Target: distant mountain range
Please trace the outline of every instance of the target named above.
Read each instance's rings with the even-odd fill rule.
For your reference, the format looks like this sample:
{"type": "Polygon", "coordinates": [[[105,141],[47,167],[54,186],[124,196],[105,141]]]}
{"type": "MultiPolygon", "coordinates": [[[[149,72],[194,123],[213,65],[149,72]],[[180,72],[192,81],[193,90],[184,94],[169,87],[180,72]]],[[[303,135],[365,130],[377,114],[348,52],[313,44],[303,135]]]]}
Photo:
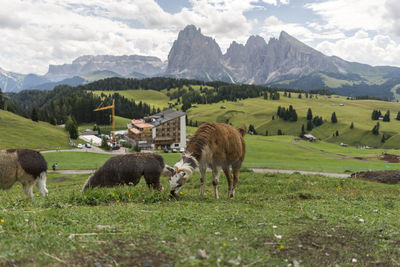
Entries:
{"type": "Polygon", "coordinates": [[[49,90],[60,84],[78,85],[110,77],[125,77],[141,79],[147,77],[162,76],[193,79],[209,81],[216,80],[235,83],[259,84],[287,88],[314,89],[329,89],[340,94],[349,96],[366,95],[390,99],[400,99],[400,68],[387,66],[379,67],[373,67],[369,65],[346,61],[336,56],[327,56],[301,42],[284,31],[280,33],[279,39],[271,38],[268,43],[260,36],[251,36],[244,45],[233,42],[224,55],[215,40],[202,34],[194,25],[188,25],[180,32],[170,51],[167,63],[156,57],[134,55],[130,56],[112,56],[108,55],[90,56],[83,56],[76,59],[70,64],[58,65],[50,65],[48,73],[42,76],[33,74],[25,75],[9,72],[0,69],[0,87],[7,92],[16,92],[26,89],[40,89],[49,90]]]}

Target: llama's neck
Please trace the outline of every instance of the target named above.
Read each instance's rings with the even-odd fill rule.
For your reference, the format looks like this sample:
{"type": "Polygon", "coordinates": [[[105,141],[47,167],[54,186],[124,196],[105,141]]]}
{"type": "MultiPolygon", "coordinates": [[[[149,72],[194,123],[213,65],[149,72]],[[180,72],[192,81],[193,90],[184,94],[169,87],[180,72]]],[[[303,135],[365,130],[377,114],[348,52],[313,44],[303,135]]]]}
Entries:
{"type": "Polygon", "coordinates": [[[190,153],[187,153],[183,154],[180,160],[180,161],[177,162],[174,167],[179,170],[181,170],[187,173],[187,175],[191,175],[196,167],[198,167],[198,162],[196,158],[190,153]]]}

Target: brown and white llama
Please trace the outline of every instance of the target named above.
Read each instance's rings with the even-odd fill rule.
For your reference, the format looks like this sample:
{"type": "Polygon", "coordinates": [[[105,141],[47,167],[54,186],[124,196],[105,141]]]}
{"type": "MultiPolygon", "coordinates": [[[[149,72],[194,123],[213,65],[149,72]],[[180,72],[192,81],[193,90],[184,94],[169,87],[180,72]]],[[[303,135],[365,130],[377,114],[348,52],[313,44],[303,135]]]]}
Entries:
{"type": "Polygon", "coordinates": [[[176,195],[192,173],[198,166],[201,176],[200,180],[201,182],[200,194],[204,196],[205,188],[205,176],[207,167],[211,168],[212,172],[215,198],[218,199],[218,194],[219,174],[221,169],[223,170],[228,182],[228,199],[234,196],[236,187],[239,177],[239,171],[245,156],[245,144],[244,139],[245,129],[241,128],[237,129],[229,125],[221,123],[203,123],[189,140],[185,153],[181,157],[180,161],[175,164],[174,168],[167,166],[167,168],[172,174],[169,180],[171,195],[176,195]],[[233,178],[231,172],[230,167],[232,166],[233,178]]]}
{"type": "Polygon", "coordinates": [[[37,186],[44,197],[49,193],[46,187],[46,178],[47,164],[43,156],[37,151],[29,149],[9,149],[7,150],[0,150],[0,189],[10,189],[16,181],[21,182],[27,198],[33,197],[33,187],[36,181],[37,186]]]}

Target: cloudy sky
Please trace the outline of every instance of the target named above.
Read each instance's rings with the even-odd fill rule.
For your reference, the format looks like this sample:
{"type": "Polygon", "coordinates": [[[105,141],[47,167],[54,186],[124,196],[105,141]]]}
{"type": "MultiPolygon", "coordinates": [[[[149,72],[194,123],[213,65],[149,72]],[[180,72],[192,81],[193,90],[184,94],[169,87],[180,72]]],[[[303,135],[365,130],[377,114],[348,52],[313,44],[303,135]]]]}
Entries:
{"type": "Polygon", "coordinates": [[[166,61],[171,46],[179,31],[189,24],[193,24],[201,28],[203,34],[214,37],[224,52],[233,40],[244,44],[250,35],[259,35],[267,39],[277,36],[283,30],[307,44],[328,55],[336,55],[344,59],[374,65],[400,65],[400,0],[316,0],[312,1],[294,0],[114,0],[0,0],[0,68],[20,73],[34,73],[43,74],[47,72],[49,64],[71,63],[77,56],[106,54],[115,55],[128,55],[135,54],[156,56],[166,61]]]}

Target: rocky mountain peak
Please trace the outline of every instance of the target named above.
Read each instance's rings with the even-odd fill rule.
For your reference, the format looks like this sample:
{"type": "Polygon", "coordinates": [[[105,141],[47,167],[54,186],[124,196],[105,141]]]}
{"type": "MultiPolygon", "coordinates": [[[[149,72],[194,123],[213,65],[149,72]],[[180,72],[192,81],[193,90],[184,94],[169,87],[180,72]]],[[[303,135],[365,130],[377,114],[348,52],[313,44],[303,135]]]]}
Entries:
{"type": "Polygon", "coordinates": [[[168,56],[168,64],[166,72],[169,75],[173,75],[178,77],[195,78],[208,80],[221,79],[221,75],[223,75],[223,66],[221,65],[222,53],[220,48],[216,41],[210,37],[205,36],[202,34],[200,29],[198,29],[193,25],[187,25],[178,35],[178,39],[174,42],[172,47],[168,56]]]}
{"type": "Polygon", "coordinates": [[[257,49],[264,48],[268,45],[267,44],[264,39],[260,36],[256,35],[251,35],[253,36],[250,36],[246,43],[245,47],[248,49],[257,49]]]}

